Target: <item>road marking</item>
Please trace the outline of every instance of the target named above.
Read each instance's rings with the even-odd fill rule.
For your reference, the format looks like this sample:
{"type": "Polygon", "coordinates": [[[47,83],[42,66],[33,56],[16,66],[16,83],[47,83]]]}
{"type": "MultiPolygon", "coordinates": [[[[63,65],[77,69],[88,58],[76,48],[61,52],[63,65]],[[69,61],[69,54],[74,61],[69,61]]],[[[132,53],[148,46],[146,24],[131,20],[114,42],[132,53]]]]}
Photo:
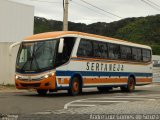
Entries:
{"type": "Polygon", "coordinates": [[[147,99],[150,101],[155,101],[157,99],[147,99]]]}
{"type": "MultiPolygon", "coordinates": [[[[69,106],[73,106],[76,105],[71,103],[82,102],[93,102],[91,101],[87,101],[91,98],[86,98],[88,99],[83,99],[72,101],[64,105],[64,109],[68,109],[69,106]]],[[[130,102],[128,101],[92,101],[94,102],[98,102],[96,103],[101,102],[105,102],[112,103],[125,102],[130,102]]],[[[79,104],[79,106],[84,106],[84,104],[79,104]]],[[[88,105],[89,106],[91,105],[85,104],[86,107],[88,105]]],[[[96,106],[95,104],[94,106],[96,106]]]]}
{"type": "Polygon", "coordinates": [[[128,101],[80,101],[83,102],[96,102],[94,103],[98,102],[100,103],[103,102],[114,103],[119,102],[117,103],[124,102],[130,102],[128,101]]]}
{"type": "MultiPolygon", "coordinates": [[[[108,98],[104,97],[105,98],[88,98],[91,99],[98,99],[102,100],[107,99],[116,99],[117,101],[117,99],[121,100],[125,99],[132,100],[146,100],[148,98],[130,98],[132,97],[124,98],[112,97],[108,98]]],[[[152,100],[153,100],[153,99],[152,98],[152,100]]]]}
{"type": "Polygon", "coordinates": [[[81,107],[86,106],[90,107],[92,106],[96,106],[96,105],[98,103],[120,103],[131,102],[131,100],[142,100],[142,101],[144,100],[155,101],[155,100],[160,98],[160,95],[155,94],[143,95],[137,95],[135,94],[131,96],[115,96],[109,97],[111,96],[106,97],[96,98],[91,98],[83,99],[75,100],[65,104],[64,107],[64,109],[68,109],[69,106],[83,106],[81,107]],[[96,104],[94,104],[94,105],[92,104],[93,105],[89,104],[76,104],[78,103],[96,103],[96,104]],[[149,98],[152,97],[154,98],[149,98]],[[110,100],[113,99],[115,100],[110,100]]]}
{"type": "Polygon", "coordinates": [[[150,95],[152,94],[146,95],[139,95],[135,94],[137,95],[134,95],[130,96],[132,95],[128,96],[112,96],[116,98],[121,97],[127,98],[134,97],[138,98],[145,97],[160,97],[160,94],[157,95],[157,94],[150,95]]]}
{"type": "Polygon", "coordinates": [[[78,99],[80,100],[75,100],[65,104],[64,107],[64,109],[68,109],[68,105],[69,107],[72,103],[76,102],[79,102],[83,100],[87,100],[85,99],[78,99]]]}
{"type": "Polygon", "coordinates": [[[69,106],[81,106],[92,107],[97,105],[95,105],[83,104],[72,104],[69,106]]]}

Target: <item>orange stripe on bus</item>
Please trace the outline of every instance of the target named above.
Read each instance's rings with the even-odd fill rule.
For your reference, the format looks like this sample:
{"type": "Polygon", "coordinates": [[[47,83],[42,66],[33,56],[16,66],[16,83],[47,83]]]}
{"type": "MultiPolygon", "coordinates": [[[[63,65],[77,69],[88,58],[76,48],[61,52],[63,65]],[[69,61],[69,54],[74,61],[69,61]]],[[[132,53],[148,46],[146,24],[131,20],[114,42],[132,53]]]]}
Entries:
{"type": "Polygon", "coordinates": [[[136,78],[136,82],[152,82],[152,78],[136,78]]]}
{"type": "Polygon", "coordinates": [[[85,84],[88,83],[122,83],[126,82],[127,84],[128,79],[126,78],[87,78],[83,79],[83,83],[85,84]]]}
{"type": "Polygon", "coordinates": [[[58,84],[69,84],[69,78],[64,78],[62,81],[62,78],[58,78],[58,84]]]}

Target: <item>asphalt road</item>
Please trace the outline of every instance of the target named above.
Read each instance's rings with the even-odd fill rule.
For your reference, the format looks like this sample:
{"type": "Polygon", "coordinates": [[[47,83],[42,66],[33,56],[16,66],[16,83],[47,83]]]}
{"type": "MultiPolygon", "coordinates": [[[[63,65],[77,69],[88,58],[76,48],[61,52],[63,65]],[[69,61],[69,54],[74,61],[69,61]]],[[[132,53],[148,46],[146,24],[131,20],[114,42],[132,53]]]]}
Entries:
{"type": "Polygon", "coordinates": [[[69,119],[67,120],[74,119],[93,119],[92,114],[123,114],[160,114],[160,84],[154,84],[150,85],[137,87],[136,88],[135,92],[131,93],[123,93],[117,88],[107,93],[99,93],[96,88],[86,89],[83,90],[83,94],[78,96],[73,97],[68,95],[66,91],[60,91],[56,93],[51,93],[45,96],[38,96],[35,91],[10,91],[0,92],[0,119],[5,120],[5,118],[15,120],[20,119],[28,120],[33,119],[40,120],[56,119],[54,120],[65,119],[69,119]]]}

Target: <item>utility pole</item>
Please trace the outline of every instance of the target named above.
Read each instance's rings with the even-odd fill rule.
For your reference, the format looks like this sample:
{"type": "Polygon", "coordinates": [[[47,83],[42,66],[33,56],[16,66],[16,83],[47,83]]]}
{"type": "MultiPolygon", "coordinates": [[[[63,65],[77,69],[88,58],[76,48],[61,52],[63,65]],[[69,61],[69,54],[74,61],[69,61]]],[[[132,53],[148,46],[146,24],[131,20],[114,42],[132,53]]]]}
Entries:
{"type": "Polygon", "coordinates": [[[63,14],[63,31],[68,31],[68,4],[69,4],[68,0],[63,0],[63,11],[64,9],[63,14]]]}

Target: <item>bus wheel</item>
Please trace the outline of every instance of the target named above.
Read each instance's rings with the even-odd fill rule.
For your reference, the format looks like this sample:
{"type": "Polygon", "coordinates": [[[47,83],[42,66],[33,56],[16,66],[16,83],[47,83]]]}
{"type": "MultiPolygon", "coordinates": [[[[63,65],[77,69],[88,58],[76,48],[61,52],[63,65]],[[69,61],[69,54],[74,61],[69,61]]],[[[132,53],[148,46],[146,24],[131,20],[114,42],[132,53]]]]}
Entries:
{"type": "Polygon", "coordinates": [[[111,87],[97,87],[98,91],[101,92],[109,92],[107,91],[114,89],[111,87]]]}
{"type": "Polygon", "coordinates": [[[48,90],[42,89],[37,89],[37,93],[40,95],[46,95],[48,90]]]}
{"type": "Polygon", "coordinates": [[[126,92],[133,92],[135,89],[135,79],[132,77],[130,77],[128,81],[128,83],[126,87],[121,87],[121,91],[126,92]]]}
{"type": "Polygon", "coordinates": [[[68,92],[71,96],[75,96],[79,94],[80,93],[82,88],[81,87],[79,79],[76,77],[74,77],[71,82],[70,86],[70,90],[69,88],[68,92]]]}

